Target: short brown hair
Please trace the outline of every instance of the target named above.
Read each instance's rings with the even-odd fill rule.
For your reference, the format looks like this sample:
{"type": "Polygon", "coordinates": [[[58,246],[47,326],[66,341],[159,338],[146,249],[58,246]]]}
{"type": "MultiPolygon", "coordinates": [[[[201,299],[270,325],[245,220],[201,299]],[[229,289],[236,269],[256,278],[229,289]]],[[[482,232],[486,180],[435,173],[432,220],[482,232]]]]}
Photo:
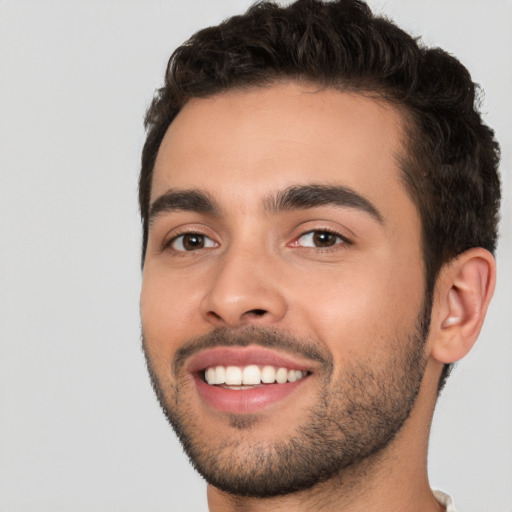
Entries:
{"type": "Polygon", "coordinates": [[[169,125],[189,98],[210,96],[227,90],[269,85],[277,80],[289,79],[314,83],[324,87],[375,95],[399,107],[404,114],[407,154],[402,155],[401,164],[405,184],[418,209],[422,224],[423,253],[426,270],[426,298],[431,302],[436,278],[442,265],[471,247],[482,247],[494,253],[496,246],[500,199],[500,185],[498,173],[499,147],[492,130],[484,124],[478,111],[478,89],[467,70],[458,60],[439,48],[427,48],[387,19],[374,15],[364,2],[357,0],[339,0],[331,2],[316,0],[299,0],[285,8],[269,1],[257,3],[243,15],[232,17],[219,25],[199,31],[173,53],[167,67],[164,86],[158,90],[146,115],[147,138],[143,150],[139,189],[139,200],[143,226],[143,261],[148,237],[148,218],[153,168],[159,147],[169,125]]]}

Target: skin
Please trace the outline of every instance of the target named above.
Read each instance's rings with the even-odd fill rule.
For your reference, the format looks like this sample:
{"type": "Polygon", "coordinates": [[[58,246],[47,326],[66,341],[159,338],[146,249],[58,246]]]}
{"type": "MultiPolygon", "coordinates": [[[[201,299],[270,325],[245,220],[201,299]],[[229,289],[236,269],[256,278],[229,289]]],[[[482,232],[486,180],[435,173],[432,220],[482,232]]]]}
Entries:
{"type": "MultiPolygon", "coordinates": [[[[141,297],[141,313],[147,356],[164,389],[173,390],[177,384],[200,440],[215,449],[233,438],[243,444],[256,440],[271,443],[288,439],[318,400],[325,382],[312,376],[297,393],[256,413],[257,429],[235,429],[228,416],[205,405],[190,378],[179,382],[170,370],[177,350],[189,340],[218,328],[235,329],[253,325],[273,328],[312,341],[333,356],[333,377],[340,377],[351,364],[367,364],[376,369],[388,360],[399,340],[412,331],[422,310],[424,295],[424,274],[418,213],[402,182],[397,157],[404,149],[401,114],[383,101],[302,84],[282,83],[268,87],[189,100],[168,130],[158,153],[152,187],[152,203],[171,189],[206,191],[219,208],[218,216],[198,211],[163,211],[154,217],[150,226],[141,297]],[[265,207],[267,197],[289,187],[314,184],[345,186],[365,198],[380,212],[381,220],[359,208],[325,205],[313,208],[274,212],[265,207]],[[342,235],[331,248],[313,247],[305,233],[328,230],[342,235]],[[190,231],[206,235],[207,248],[184,252],[179,236],[190,231]]],[[[443,269],[436,288],[430,335],[425,346],[426,367],[416,403],[396,438],[382,451],[357,466],[344,470],[342,479],[331,479],[305,491],[269,499],[233,497],[209,485],[208,494],[210,511],[257,510],[432,511],[440,509],[431,492],[426,471],[428,436],[437,394],[437,384],[443,364],[463,357],[477,337],[494,284],[493,257],[479,248],[443,269]]],[[[172,406],[172,391],[163,398],[172,406]]]]}

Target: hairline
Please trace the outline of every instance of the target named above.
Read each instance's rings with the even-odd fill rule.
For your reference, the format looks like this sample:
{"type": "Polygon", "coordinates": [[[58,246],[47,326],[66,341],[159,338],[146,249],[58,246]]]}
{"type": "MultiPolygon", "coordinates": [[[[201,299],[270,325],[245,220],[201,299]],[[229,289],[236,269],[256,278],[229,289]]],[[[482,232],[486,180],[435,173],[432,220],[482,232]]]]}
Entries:
{"type": "MultiPolygon", "coordinates": [[[[422,234],[420,240],[425,267],[427,263],[425,221],[420,204],[420,198],[414,186],[414,174],[418,172],[418,157],[414,152],[415,140],[419,132],[420,128],[410,107],[400,101],[385,93],[384,88],[357,86],[350,84],[336,83],[332,81],[315,80],[307,77],[292,74],[288,75],[282,73],[274,76],[270,75],[265,79],[255,79],[253,83],[232,85],[207,95],[190,95],[176,111],[165,129],[154,154],[153,164],[149,176],[149,187],[144,212],[144,227],[146,234],[149,227],[149,217],[151,206],[151,194],[154,174],[157,158],[165,136],[173,123],[188,103],[194,100],[203,99],[211,99],[233,93],[253,92],[262,89],[267,89],[277,85],[288,83],[316,87],[312,94],[328,90],[339,91],[337,92],[362,96],[383,104],[391,108],[398,114],[400,135],[400,147],[394,156],[399,172],[399,178],[408,196],[414,205],[420,220],[422,234]]],[[[147,237],[144,242],[143,253],[145,255],[147,244],[147,237]]],[[[435,282],[436,276],[431,276],[435,282]]]]}

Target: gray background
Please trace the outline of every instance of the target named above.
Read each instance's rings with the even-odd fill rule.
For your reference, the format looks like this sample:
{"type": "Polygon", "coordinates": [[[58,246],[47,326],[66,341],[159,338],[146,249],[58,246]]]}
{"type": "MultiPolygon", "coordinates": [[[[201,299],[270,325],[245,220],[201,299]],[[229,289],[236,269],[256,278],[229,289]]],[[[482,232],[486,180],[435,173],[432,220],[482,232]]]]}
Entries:
{"type": "MultiPolygon", "coordinates": [[[[140,348],[138,305],[140,236],[135,194],[139,157],[143,140],[142,117],[155,87],[160,84],[170,51],[196,30],[242,11],[251,2],[244,0],[135,1],[2,0],[0,6],[0,512],[107,512],[206,511],[205,485],[191,469],[158,408],[149,385],[140,348]]],[[[369,5],[387,14],[430,44],[438,44],[459,57],[486,91],[485,119],[495,128],[503,150],[503,188],[505,196],[498,258],[499,283],[486,325],[475,350],[457,367],[439,404],[433,428],[430,456],[431,484],[452,493],[461,512],[511,512],[512,508],[512,174],[511,88],[512,78],[512,4],[511,0],[469,1],[372,0],[369,5]]]]}

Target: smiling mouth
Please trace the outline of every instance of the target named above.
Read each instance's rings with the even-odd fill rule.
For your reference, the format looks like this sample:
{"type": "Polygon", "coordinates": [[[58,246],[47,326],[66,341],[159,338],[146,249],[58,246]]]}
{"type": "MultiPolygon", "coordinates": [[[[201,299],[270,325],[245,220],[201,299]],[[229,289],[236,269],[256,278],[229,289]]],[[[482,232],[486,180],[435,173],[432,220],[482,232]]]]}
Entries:
{"type": "Polygon", "coordinates": [[[195,387],[205,409],[224,413],[239,414],[251,414],[278,403],[285,405],[284,401],[309,382],[313,376],[313,371],[318,364],[314,360],[256,345],[242,346],[218,346],[200,351],[190,357],[185,370],[195,383],[195,387]]]}
{"type": "Polygon", "coordinates": [[[225,388],[238,390],[243,389],[250,389],[254,387],[263,385],[292,383],[301,380],[307,376],[310,372],[301,370],[269,365],[262,366],[253,364],[245,366],[223,366],[221,365],[211,366],[202,371],[202,377],[204,382],[211,386],[221,386],[225,388]]]}

